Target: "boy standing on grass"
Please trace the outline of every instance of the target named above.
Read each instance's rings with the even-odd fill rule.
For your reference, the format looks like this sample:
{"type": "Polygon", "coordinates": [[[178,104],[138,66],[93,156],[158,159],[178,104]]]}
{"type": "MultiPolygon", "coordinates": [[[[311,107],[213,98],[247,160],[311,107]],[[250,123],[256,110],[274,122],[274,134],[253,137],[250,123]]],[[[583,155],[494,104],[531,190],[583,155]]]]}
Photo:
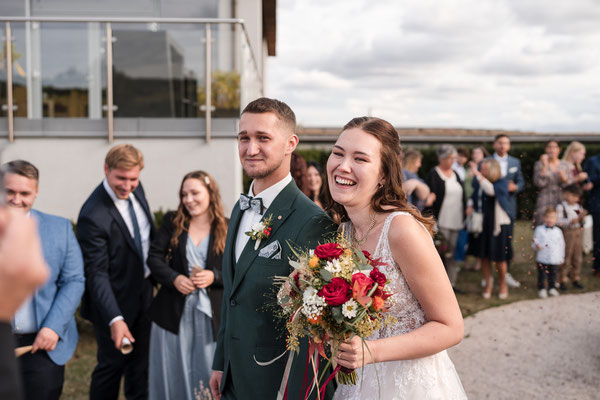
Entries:
{"type": "Polygon", "coordinates": [[[544,224],[536,227],[534,231],[532,247],[536,250],[536,259],[538,275],[538,296],[545,299],[548,295],[553,296],[558,296],[559,294],[555,287],[556,272],[557,266],[564,262],[565,250],[565,241],[561,229],[555,226],[558,218],[556,210],[552,207],[547,207],[543,214],[544,224]],[[546,282],[548,288],[546,290],[546,282]]]}
{"type": "Polygon", "coordinates": [[[563,190],[563,201],[557,205],[556,209],[558,216],[558,226],[562,229],[565,242],[565,258],[564,263],[560,265],[559,272],[560,291],[567,291],[567,275],[571,280],[572,286],[579,289],[585,288],[579,281],[582,263],[583,247],[583,231],[582,224],[587,212],[580,204],[580,200],[582,195],[582,188],[578,185],[572,184],[567,186],[563,190]]]}

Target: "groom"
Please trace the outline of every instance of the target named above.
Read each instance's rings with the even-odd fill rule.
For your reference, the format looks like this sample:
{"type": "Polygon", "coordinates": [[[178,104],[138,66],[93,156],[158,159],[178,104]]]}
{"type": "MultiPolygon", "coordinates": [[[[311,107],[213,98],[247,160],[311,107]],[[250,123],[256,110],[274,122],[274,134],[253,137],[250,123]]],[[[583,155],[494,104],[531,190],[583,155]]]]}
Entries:
{"type": "MultiPolygon", "coordinates": [[[[288,354],[265,366],[257,364],[273,360],[286,351],[286,334],[284,325],[277,322],[269,302],[275,303],[273,276],[288,276],[292,272],[287,260],[291,253],[288,242],[302,248],[313,248],[336,229],[332,221],[297,188],[290,174],[291,155],[299,142],[295,132],[296,120],[293,111],[282,101],[260,97],[244,109],[240,118],[238,140],[239,157],[246,174],[253,179],[248,195],[243,195],[235,206],[230,219],[222,268],[224,289],[221,325],[218,335],[210,386],[215,399],[275,399],[281,383],[288,354]],[[261,240],[257,247],[255,240],[246,235],[256,223],[270,218],[270,236],[261,240]]],[[[309,383],[314,378],[311,367],[306,368],[307,343],[305,339],[292,366],[287,390],[289,398],[299,398],[303,387],[304,377],[309,383]]],[[[334,389],[331,384],[326,397],[331,398],[334,389]]]]}

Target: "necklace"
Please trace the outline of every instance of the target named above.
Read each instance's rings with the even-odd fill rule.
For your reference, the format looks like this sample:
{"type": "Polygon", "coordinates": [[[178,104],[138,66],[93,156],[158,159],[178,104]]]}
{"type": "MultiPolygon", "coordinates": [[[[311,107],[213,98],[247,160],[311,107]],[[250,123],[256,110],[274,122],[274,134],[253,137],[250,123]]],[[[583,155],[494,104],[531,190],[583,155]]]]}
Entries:
{"type": "Polygon", "coordinates": [[[376,219],[376,213],[373,213],[372,217],[371,222],[365,234],[362,239],[358,239],[356,236],[356,230],[354,226],[353,224],[352,226],[352,239],[355,244],[359,247],[363,245],[367,240],[369,234],[375,225],[376,219]]]}

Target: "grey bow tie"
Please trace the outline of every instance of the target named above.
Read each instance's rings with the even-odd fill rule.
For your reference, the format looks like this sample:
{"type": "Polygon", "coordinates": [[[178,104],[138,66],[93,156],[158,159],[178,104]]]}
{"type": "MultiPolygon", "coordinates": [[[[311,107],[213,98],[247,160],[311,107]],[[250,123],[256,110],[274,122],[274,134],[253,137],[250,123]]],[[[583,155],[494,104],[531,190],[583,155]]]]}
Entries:
{"type": "Polygon", "coordinates": [[[240,201],[240,209],[243,211],[250,209],[258,214],[262,214],[263,206],[261,198],[255,198],[241,193],[239,203],[240,201]]]}

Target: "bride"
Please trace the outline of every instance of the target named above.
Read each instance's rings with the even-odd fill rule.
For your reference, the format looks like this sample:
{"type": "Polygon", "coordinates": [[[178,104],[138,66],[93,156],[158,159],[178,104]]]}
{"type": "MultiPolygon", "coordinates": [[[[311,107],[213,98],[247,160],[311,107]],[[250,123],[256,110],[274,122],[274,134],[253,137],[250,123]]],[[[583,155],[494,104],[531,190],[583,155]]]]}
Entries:
{"type": "Polygon", "coordinates": [[[465,393],[455,368],[445,350],[459,343],[463,336],[463,321],[459,307],[441,260],[434,246],[431,236],[434,221],[424,217],[413,207],[408,205],[401,181],[401,149],[398,134],[391,124],[381,119],[369,117],[352,119],[344,128],[337,141],[327,162],[327,173],[329,192],[329,208],[344,221],[344,230],[354,245],[369,252],[388,265],[379,267],[390,280],[389,287],[394,294],[389,313],[397,319],[397,323],[379,330],[366,340],[368,351],[364,349],[360,338],[356,337],[342,344],[334,361],[342,366],[356,370],[360,381],[355,385],[339,385],[333,399],[466,399],[465,393]]]}

